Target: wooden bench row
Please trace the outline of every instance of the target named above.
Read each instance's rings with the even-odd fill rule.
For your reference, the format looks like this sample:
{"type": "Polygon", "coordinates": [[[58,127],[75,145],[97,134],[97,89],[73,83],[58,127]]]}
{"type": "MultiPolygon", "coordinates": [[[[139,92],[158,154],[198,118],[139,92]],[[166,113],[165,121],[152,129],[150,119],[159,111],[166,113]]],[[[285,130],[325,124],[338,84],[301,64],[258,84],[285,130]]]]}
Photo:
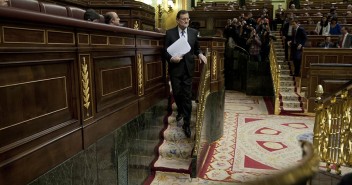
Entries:
{"type": "MultiPolygon", "coordinates": [[[[329,83],[332,79],[345,80],[352,80],[352,73],[351,69],[344,71],[344,67],[339,67],[339,72],[331,72],[328,70],[317,72],[312,72],[312,64],[327,65],[327,66],[338,65],[352,65],[352,49],[330,48],[324,49],[326,48],[311,48],[304,48],[302,53],[301,76],[301,82],[299,87],[301,92],[303,91],[307,92],[305,96],[309,99],[313,97],[316,86],[319,81],[320,84],[322,79],[324,83],[329,83]],[[314,75],[316,76],[318,75],[325,77],[319,80],[315,79],[318,77],[313,77],[314,75]]],[[[312,112],[312,104],[308,105],[308,110],[312,112]]],[[[335,88],[337,86],[333,86],[329,89],[335,88]]],[[[332,84],[336,84],[335,82],[332,84]]]]}

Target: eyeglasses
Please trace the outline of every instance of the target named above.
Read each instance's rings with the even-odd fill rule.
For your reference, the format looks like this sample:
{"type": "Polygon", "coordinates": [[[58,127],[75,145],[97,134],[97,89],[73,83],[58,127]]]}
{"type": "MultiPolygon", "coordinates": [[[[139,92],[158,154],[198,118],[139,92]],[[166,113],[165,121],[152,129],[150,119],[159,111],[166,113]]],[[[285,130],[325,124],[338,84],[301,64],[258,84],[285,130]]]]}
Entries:
{"type": "Polygon", "coordinates": [[[189,21],[191,19],[189,18],[180,18],[180,20],[185,21],[189,21]]]}

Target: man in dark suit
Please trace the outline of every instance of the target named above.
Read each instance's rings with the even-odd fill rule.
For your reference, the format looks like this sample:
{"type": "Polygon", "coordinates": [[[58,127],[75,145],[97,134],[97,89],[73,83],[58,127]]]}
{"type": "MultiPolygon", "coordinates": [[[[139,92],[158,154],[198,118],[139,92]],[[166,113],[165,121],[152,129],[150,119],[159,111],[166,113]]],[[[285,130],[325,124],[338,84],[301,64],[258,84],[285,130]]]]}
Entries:
{"type": "Polygon", "coordinates": [[[326,48],[335,48],[335,44],[332,42],[331,41],[331,37],[327,36],[326,38],[325,36],[325,41],[319,44],[319,47],[326,48]]]}
{"type": "Polygon", "coordinates": [[[293,29],[292,32],[292,41],[289,41],[288,44],[289,45],[291,46],[291,50],[294,66],[294,76],[299,76],[301,63],[302,54],[302,50],[304,46],[307,39],[307,35],[304,29],[298,25],[297,21],[296,20],[292,20],[291,23],[293,29]]]}
{"type": "Polygon", "coordinates": [[[176,27],[166,31],[165,41],[165,58],[169,65],[169,71],[173,95],[178,109],[178,114],[175,120],[179,121],[183,119],[183,123],[184,123],[182,127],[187,137],[191,137],[190,122],[191,118],[192,104],[191,100],[192,94],[191,92],[192,88],[192,77],[194,72],[195,64],[194,59],[194,55],[197,55],[202,62],[207,63],[207,58],[203,55],[198,42],[198,31],[194,29],[188,27],[190,21],[188,12],[185,10],[180,10],[177,14],[176,20],[177,24],[176,27]],[[180,38],[182,39],[186,39],[191,47],[190,51],[182,56],[171,56],[166,50],[171,45],[180,38]]]}
{"type": "Polygon", "coordinates": [[[282,39],[284,43],[285,59],[286,61],[291,60],[288,57],[288,48],[289,48],[287,44],[288,42],[292,40],[292,28],[291,24],[292,18],[291,17],[287,18],[287,19],[283,25],[282,32],[282,39]]]}
{"type": "Polygon", "coordinates": [[[349,34],[349,28],[344,26],[341,29],[341,31],[342,35],[340,36],[339,41],[338,47],[341,48],[351,48],[352,46],[352,34],[349,34]]]}

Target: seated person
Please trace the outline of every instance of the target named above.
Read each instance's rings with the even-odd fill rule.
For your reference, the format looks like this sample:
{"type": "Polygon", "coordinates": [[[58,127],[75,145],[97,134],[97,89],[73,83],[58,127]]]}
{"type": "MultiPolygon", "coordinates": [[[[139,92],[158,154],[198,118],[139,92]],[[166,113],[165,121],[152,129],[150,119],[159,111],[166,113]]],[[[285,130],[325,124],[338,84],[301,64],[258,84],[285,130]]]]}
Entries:
{"type": "Polygon", "coordinates": [[[352,10],[352,5],[350,4],[349,4],[346,9],[351,10],[352,10]]]}
{"type": "Polygon", "coordinates": [[[315,33],[319,35],[329,35],[330,33],[330,25],[329,18],[324,16],[324,17],[321,18],[321,21],[318,22],[315,29],[315,33]]]}
{"type": "Polygon", "coordinates": [[[0,0],[0,6],[9,6],[8,1],[9,0],[0,0]]]}
{"type": "Polygon", "coordinates": [[[100,17],[99,15],[95,10],[91,9],[87,9],[85,13],[84,14],[84,20],[95,22],[99,22],[100,17]]]}
{"type": "Polygon", "coordinates": [[[296,4],[291,4],[290,7],[291,10],[296,10],[295,5],[296,4]]]}
{"type": "Polygon", "coordinates": [[[341,27],[339,23],[338,22],[337,17],[333,17],[331,20],[330,25],[330,35],[341,35],[341,27]]]}
{"type": "Polygon", "coordinates": [[[325,41],[319,44],[319,47],[326,48],[336,48],[336,43],[335,45],[332,41],[331,43],[331,37],[327,36],[329,37],[325,37],[325,41]]]}
{"type": "Polygon", "coordinates": [[[278,9],[277,8],[276,13],[283,12],[285,10],[282,8],[282,4],[280,3],[279,2],[278,9]]]}
{"type": "Polygon", "coordinates": [[[318,16],[322,16],[322,13],[320,12],[318,12],[314,15],[318,16]]]}
{"type": "Polygon", "coordinates": [[[108,24],[113,25],[120,26],[120,19],[116,13],[117,12],[108,12],[104,15],[105,23],[108,24]]]}
{"type": "Polygon", "coordinates": [[[315,24],[312,18],[310,16],[307,21],[308,21],[308,24],[315,24]]]}
{"type": "Polygon", "coordinates": [[[351,11],[347,11],[346,13],[346,17],[352,17],[352,12],[351,11]]]}
{"type": "Polygon", "coordinates": [[[337,17],[336,7],[335,9],[335,7],[331,7],[330,10],[330,15],[333,17],[337,17]]]}

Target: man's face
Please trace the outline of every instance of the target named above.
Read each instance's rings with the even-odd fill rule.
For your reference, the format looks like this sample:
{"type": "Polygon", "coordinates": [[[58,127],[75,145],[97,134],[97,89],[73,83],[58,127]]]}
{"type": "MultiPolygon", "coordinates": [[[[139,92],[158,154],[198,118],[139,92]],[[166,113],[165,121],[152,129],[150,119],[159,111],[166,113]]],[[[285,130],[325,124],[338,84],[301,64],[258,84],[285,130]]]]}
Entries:
{"type": "Polygon", "coordinates": [[[344,26],[343,28],[342,26],[341,31],[344,35],[345,33],[346,35],[347,31],[344,26]]]}
{"type": "Polygon", "coordinates": [[[111,21],[112,24],[115,25],[119,26],[120,24],[120,19],[116,13],[115,12],[111,21]]]}
{"type": "Polygon", "coordinates": [[[296,23],[298,22],[292,21],[291,20],[291,24],[292,28],[297,29],[298,24],[296,23]]]}
{"type": "Polygon", "coordinates": [[[180,17],[177,19],[176,20],[177,23],[180,28],[183,29],[187,28],[189,25],[190,20],[189,18],[189,14],[187,13],[185,14],[180,14],[180,17]]]}

